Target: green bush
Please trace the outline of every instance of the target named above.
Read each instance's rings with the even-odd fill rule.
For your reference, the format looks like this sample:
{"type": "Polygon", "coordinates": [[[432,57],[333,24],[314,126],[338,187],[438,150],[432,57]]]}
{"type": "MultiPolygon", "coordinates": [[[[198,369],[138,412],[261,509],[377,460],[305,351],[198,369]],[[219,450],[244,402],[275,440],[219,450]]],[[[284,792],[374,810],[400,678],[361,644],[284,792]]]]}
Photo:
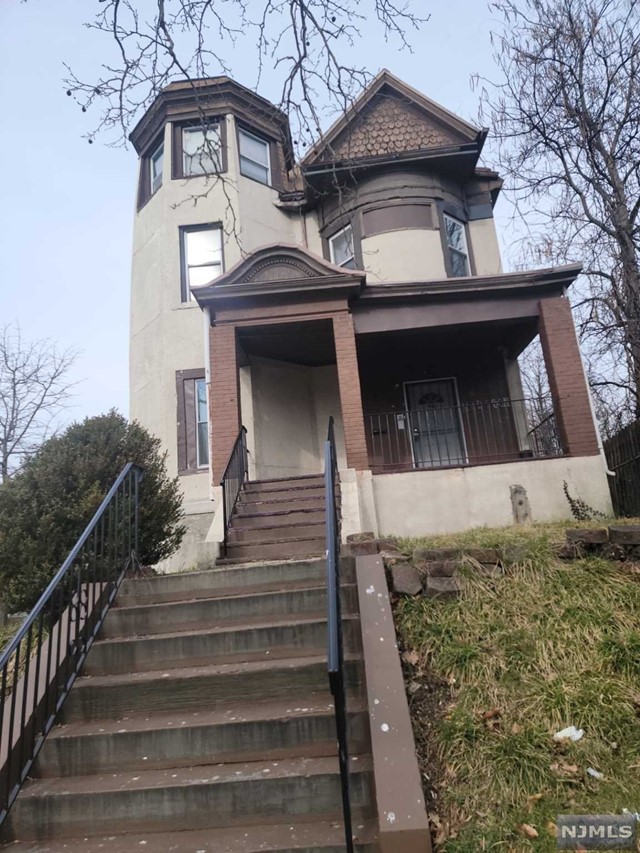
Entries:
{"type": "Polygon", "coordinates": [[[160,440],[136,423],[130,423],[113,409],[108,414],[90,418],[70,426],[64,433],[45,442],[15,477],[0,486],[0,597],[10,610],[26,610],[32,607],[75,543],[125,464],[132,461],[145,469],[140,489],[140,563],[150,566],[175,552],[184,536],[182,501],[177,479],[169,479],[166,467],[166,453],[161,453],[160,440]]]}

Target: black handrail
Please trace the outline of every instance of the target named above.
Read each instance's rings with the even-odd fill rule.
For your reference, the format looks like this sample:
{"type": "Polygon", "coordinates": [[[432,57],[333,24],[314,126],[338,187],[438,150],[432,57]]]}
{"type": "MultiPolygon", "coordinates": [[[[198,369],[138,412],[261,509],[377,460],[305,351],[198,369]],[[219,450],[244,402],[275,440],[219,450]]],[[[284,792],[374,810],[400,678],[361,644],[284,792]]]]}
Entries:
{"type": "Polygon", "coordinates": [[[330,687],[334,700],[337,734],[346,849],[347,853],[353,853],[348,738],[348,721],[344,672],[344,656],[341,611],[340,582],[340,524],[336,496],[336,483],[338,479],[337,462],[333,417],[330,417],[327,440],[325,444],[325,502],[326,524],[327,568],[328,648],[328,674],[330,687]]]}
{"type": "Polygon", "coordinates": [[[228,532],[233,512],[242,486],[248,476],[248,455],[246,439],[247,429],[242,426],[236,439],[221,481],[222,492],[224,531],[224,549],[226,554],[228,532]]]}
{"type": "Polygon", "coordinates": [[[127,568],[138,565],[139,491],[142,469],[129,462],[121,472],[77,542],[13,639],[0,655],[0,827],[14,801],[83,664],[89,650],[116,595],[127,568]]]}

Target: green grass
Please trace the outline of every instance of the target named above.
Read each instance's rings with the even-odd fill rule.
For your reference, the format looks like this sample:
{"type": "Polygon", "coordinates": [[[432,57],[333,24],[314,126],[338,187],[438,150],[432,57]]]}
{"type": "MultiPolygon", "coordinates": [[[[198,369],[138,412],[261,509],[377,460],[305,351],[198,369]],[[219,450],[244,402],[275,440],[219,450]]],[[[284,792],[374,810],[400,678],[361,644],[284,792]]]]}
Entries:
{"type": "Polygon", "coordinates": [[[437,795],[429,805],[436,826],[437,850],[449,853],[556,851],[556,842],[549,825],[562,813],[618,813],[624,808],[640,811],[640,570],[594,557],[566,563],[554,559],[552,545],[563,538],[566,523],[521,529],[483,530],[419,541],[427,546],[489,546],[524,545],[518,563],[507,568],[504,577],[487,579],[470,569],[461,576],[462,595],[456,602],[405,598],[396,604],[396,623],[402,648],[418,652],[418,662],[406,665],[414,726],[423,772],[428,773],[437,795]],[[554,732],[572,724],[586,731],[580,742],[560,745],[551,739],[554,732]],[[523,823],[535,827],[539,837],[528,840],[519,828],[523,823]],[[437,708],[427,697],[437,691],[446,698],[437,708]],[[592,779],[586,772],[590,766],[605,774],[603,780],[592,779]],[[486,721],[482,716],[494,710],[495,716],[486,721]]]}

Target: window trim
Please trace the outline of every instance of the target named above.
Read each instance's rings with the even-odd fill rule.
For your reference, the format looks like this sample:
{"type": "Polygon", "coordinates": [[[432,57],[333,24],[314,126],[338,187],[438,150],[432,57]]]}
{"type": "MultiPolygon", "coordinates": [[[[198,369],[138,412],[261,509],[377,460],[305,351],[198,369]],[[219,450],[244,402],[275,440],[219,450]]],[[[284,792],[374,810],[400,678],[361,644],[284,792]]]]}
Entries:
{"type": "Polygon", "coordinates": [[[238,151],[238,160],[240,173],[242,176],[266,186],[272,186],[272,143],[267,139],[239,125],[237,129],[238,151]],[[264,169],[264,164],[258,162],[247,156],[242,154],[241,149],[241,140],[242,134],[264,145],[267,153],[267,181],[264,182],[242,171],[242,159],[247,160],[264,169]]]}
{"type": "Polygon", "coordinates": [[[178,472],[180,476],[205,473],[210,465],[198,465],[196,382],[200,380],[206,380],[206,373],[204,368],[181,370],[175,372],[176,382],[176,396],[177,410],[176,417],[177,439],[177,461],[178,472]]]}
{"type": "Polygon", "coordinates": [[[227,171],[227,123],[225,115],[205,116],[206,124],[203,124],[203,118],[199,118],[172,123],[172,141],[171,176],[172,180],[188,180],[223,174],[227,171]],[[214,172],[191,174],[184,174],[183,129],[188,128],[201,128],[214,125],[218,126],[220,138],[220,148],[219,169],[214,172]]]}
{"type": "Polygon", "coordinates": [[[467,224],[465,220],[455,213],[451,212],[448,207],[443,206],[439,206],[438,210],[441,235],[441,243],[443,248],[444,262],[447,277],[452,278],[456,278],[461,277],[453,275],[453,269],[450,252],[452,247],[449,246],[446,231],[446,217],[462,226],[466,255],[467,269],[466,276],[471,276],[475,274],[471,250],[467,230],[467,224]]]}
{"type": "Polygon", "coordinates": [[[343,269],[353,270],[358,268],[358,261],[356,256],[355,241],[355,231],[351,222],[347,222],[344,226],[332,234],[327,239],[331,263],[343,269]],[[347,230],[351,231],[352,254],[351,256],[354,266],[352,267],[346,266],[346,261],[338,264],[335,259],[334,246],[334,241],[347,230]]]}
{"type": "Polygon", "coordinates": [[[180,300],[182,304],[195,304],[195,299],[188,285],[188,274],[186,234],[199,231],[216,230],[220,232],[221,257],[221,266],[220,275],[224,274],[225,268],[224,242],[223,235],[223,223],[220,221],[179,226],[180,268],[180,300]]]}

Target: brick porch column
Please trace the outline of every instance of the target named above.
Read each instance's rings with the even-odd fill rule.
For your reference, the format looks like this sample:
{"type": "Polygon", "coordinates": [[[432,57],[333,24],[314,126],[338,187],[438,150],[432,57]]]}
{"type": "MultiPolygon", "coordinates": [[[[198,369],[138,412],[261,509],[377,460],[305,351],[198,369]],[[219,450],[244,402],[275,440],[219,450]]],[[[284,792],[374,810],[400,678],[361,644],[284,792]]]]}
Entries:
{"type": "Polygon", "coordinates": [[[584,373],[569,301],[566,297],[555,297],[539,301],[540,320],[539,331],[560,437],[564,451],[571,456],[589,456],[599,454],[597,435],[590,404],[588,389],[584,373]]]}
{"type": "Polygon", "coordinates": [[[210,436],[210,451],[212,480],[214,485],[219,485],[241,426],[239,378],[236,344],[236,330],[234,325],[223,325],[210,327],[210,377],[209,400],[210,436]]]}
{"type": "Polygon", "coordinates": [[[346,313],[333,316],[333,326],[339,385],[347,461],[349,467],[359,470],[367,470],[369,465],[365,433],[360,382],[354,329],[351,314],[346,313]]]}

